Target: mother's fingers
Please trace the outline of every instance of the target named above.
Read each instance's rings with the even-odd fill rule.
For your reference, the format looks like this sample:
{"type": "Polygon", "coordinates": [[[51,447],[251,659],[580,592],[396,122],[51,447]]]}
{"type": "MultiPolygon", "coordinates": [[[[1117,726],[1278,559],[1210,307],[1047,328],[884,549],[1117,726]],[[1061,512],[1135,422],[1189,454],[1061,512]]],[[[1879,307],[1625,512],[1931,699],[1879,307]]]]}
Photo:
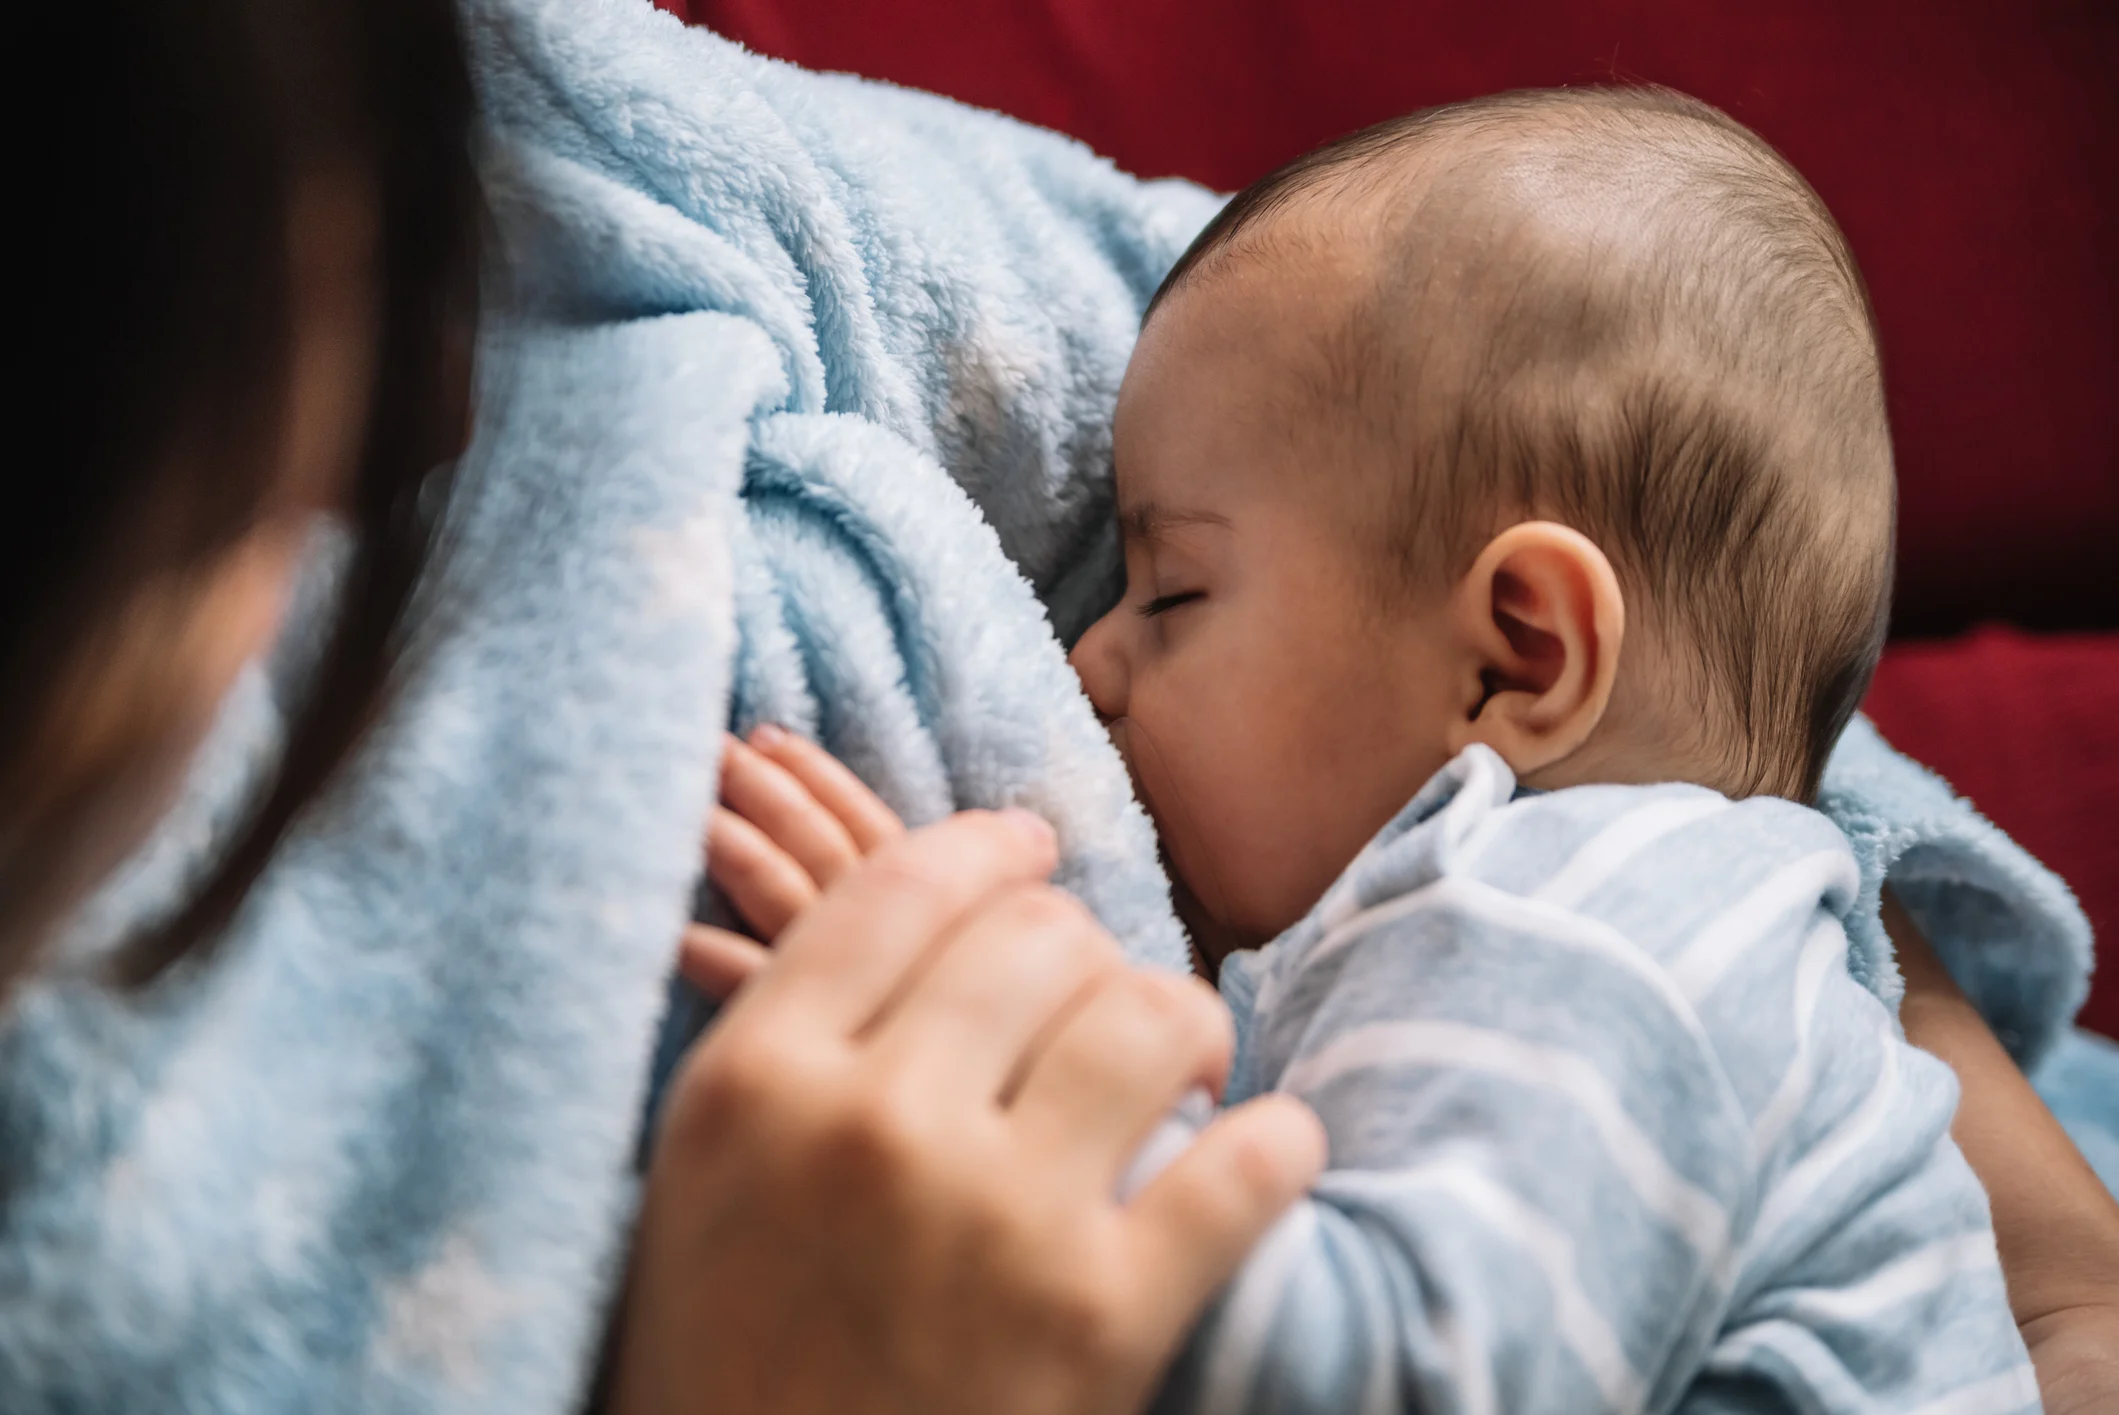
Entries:
{"type": "Polygon", "coordinates": [[[1137,1282],[1135,1294],[1145,1318],[1176,1313],[1185,1322],[1226,1281],[1272,1226],[1319,1176],[1328,1158],[1325,1131],[1313,1113],[1291,1095],[1267,1094],[1221,1114],[1126,1206],[1126,1234],[1137,1282]]]}
{"type": "Polygon", "coordinates": [[[888,845],[848,873],[778,939],[778,962],[739,998],[738,1011],[752,1017],[773,1016],[775,1025],[816,1025],[850,1036],[872,1024],[930,952],[976,905],[1000,889],[1046,878],[1057,860],[1051,827],[1026,812],[963,812],[888,845]]]}
{"type": "Polygon", "coordinates": [[[1071,1006],[1098,979],[1125,967],[1118,945],[1082,905],[1056,887],[1026,885],[999,891],[971,913],[939,947],[939,953],[870,1037],[876,1067],[905,1073],[915,1093],[952,1093],[996,1106],[1037,1041],[1063,1021],[1071,1006]]]}
{"type": "Polygon", "coordinates": [[[1187,1090],[1197,1085],[1219,1094],[1233,1050],[1233,1028],[1227,1009],[1202,982],[1180,975],[1129,969],[1116,974],[1066,1018],[1042,1052],[1033,1058],[1010,1111],[1016,1129],[1031,1152],[1044,1154],[1055,1170],[1086,1172],[1091,1182],[1108,1191],[1154,1128],[1187,1090]]]}

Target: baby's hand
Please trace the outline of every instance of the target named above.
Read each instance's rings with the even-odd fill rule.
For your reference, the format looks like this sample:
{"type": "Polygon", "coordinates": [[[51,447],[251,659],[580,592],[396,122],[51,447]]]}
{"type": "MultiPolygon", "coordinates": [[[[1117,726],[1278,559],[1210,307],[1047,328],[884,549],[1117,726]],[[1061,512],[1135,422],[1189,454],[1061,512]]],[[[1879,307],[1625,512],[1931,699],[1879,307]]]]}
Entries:
{"type": "MultiPolygon", "coordinates": [[[[822,749],[779,727],[760,725],[747,744],[732,735],[725,740],[720,796],[709,827],[707,873],[758,939],[770,943],[835,880],[860,859],[906,833],[900,820],[858,777],[822,749]]],[[[764,953],[749,938],[698,924],[685,937],[680,966],[690,980],[713,995],[726,996],[764,961],[764,953]]]]}

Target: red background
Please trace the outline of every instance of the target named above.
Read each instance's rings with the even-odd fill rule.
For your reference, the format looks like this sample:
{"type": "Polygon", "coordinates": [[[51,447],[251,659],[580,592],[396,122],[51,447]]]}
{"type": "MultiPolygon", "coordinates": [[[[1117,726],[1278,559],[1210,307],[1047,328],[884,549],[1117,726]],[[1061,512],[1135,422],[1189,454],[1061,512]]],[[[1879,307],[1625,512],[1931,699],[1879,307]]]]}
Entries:
{"type": "MultiPolygon", "coordinates": [[[[1071,133],[1140,175],[1176,174],[1232,189],[1317,143],[1396,112],[1509,87],[1623,80],[1666,82],[1722,106],[1778,146],[1812,181],[1845,227],[1871,287],[1883,338],[1901,486],[1901,548],[1895,635],[1928,641],[1894,645],[1868,706],[1889,737],[1937,769],[2071,882],[2103,933],[2119,927],[2119,436],[2119,7],[2108,0],[1758,0],[1497,0],[1453,6],[1354,0],[661,0],[665,7],[775,56],[927,88],[1071,133]],[[1939,640],[1988,619],[2050,633],[1988,632],[1939,640]]],[[[2119,977],[2103,979],[2083,1020],[2119,1035],[2119,977]]]]}

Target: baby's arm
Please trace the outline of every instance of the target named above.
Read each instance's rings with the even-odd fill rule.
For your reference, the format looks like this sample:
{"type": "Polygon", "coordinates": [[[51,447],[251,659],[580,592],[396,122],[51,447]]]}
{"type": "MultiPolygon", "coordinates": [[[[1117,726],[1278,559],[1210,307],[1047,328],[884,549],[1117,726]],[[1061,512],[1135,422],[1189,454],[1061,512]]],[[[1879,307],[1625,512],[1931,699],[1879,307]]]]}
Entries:
{"type": "Polygon", "coordinates": [[[1158,1410],[1597,1412],[1667,1409],[1713,1340],[1753,1187],[1752,1130],[1692,1009],[1653,962],[1608,928],[1454,877],[1356,914],[1265,971],[1254,1027],[1261,1082],[1304,1099],[1326,1124],[1332,1158],[1312,1197],[1263,1240],[1194,1338],[1158,1410]]]}
{"type": "MultiPolygon", "coordinates": [[[[1835,958],[1805,1008],[1797,1061],[1787,1073],[1809,1096],[1779,1127],[1782,1142],[1763,1153],[1758,1206],[1725,1328],[1682,1409],[1689,1413],[1737,1409],[1761,1385],[1805,1393],[1802,1408],[2036,1411],[2037,1381],[2013,1321],[1985,1194],[1948,1132],[1958,1090],[1946,1067],[1904,1042],[1882,1002],[1837,965],[1844,939],[1834,937],[1835,958]]],[[[1776,1108],[1769,1106],[1756,1123],[1763,1133],[1776,1108]]]]}
{"type": "Polygon", "coordinates": [[[1332,1163],[1306,1203],[1261,1244],[1196,1336],[1162,1410],[1897,1410],[1963,1395],[1996,1412],[2033,1408],[2037,1397],[2005,1306],[1981,1196],[1945,1135],[1951,1095],[1947,1077],[1894,1039],[1886,1013],[1840,969],[1844,938],[1829,920],[1810,932],[1808,948],[1768,950],[1719,998],[1699,999],[1658,963],[1590,920],[1448,879],[1360,915],[1313,943],[1304,966],[1264,982],[1269,1080],[1303,1098],[1327,1124],[1332,1163]],[[1726,1057],[1779,1059],[1731,1080],[1726,1057]]]}

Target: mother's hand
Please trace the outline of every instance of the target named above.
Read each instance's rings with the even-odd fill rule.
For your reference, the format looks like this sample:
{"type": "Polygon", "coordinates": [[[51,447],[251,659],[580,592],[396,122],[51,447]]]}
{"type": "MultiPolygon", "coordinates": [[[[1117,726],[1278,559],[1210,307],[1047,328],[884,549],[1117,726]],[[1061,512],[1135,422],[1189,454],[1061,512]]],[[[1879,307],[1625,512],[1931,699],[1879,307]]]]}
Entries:
{"type": "Polygon", "coordinates": [[[1231,1046],[1227,1012],[1194,980],[1131,969],[1081,905],[1043,883],[1055,859],[1050,831],[1033,816],[965,813],[888,846],[840,880],[780,938],[773,963],[747,984],[673,1084],[645,1197],[618,1352],[615,1408],[624,1415],[682,1409],[727,1412],[1113,1412],[1137,1409],[1209,1296],[1323,1164],[1323,1137],[1313,1117],[1290,1098],[1266,1097],[1226,1113],[1129,1203],[1115,1199],[1116,1180],[1143,1140],[1188,1087],[1221,1085],[1231,1046]]]}
{"type": "Polygon", "coordinates": [[[1997,1242],[2012,1307],[2035,1366],[2049,1415],[2082,1415],[2119,1410],[2119,1207],[1888,890],[1882,913],[1907,985],[1900,1016],[1908,1040],[1944,1060],[1959,1076],[1962,1100],[1951,1133],[1988,1193],[1997,1242]]]}

